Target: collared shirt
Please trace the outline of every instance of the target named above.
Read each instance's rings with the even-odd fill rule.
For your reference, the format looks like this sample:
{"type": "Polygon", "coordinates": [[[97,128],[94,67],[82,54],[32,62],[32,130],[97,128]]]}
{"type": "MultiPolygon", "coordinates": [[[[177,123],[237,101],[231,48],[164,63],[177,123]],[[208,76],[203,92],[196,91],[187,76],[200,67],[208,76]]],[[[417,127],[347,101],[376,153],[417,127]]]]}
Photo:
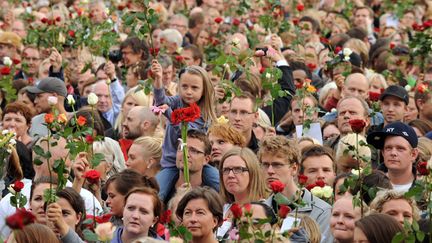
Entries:
{"type": "MultiPolygon", "coordinates": [[[[307,215],[316,221],[320,228],[321,234],[321,243],[333,242],[333,237],[330,230],[330,220],[332,207],[327,203],[319,198],[312,195],[307,189],[303,189],[302,194],[303,194],[302,199],[306,204],[306,205],[298,209],[298,213],[301,213],[307,215]]],[[[271,206],[276,213],[278,212],[278,206],[275,207],[275,202],[273,199],[273,194],[264,202],[268,205],[271,206]]]]}

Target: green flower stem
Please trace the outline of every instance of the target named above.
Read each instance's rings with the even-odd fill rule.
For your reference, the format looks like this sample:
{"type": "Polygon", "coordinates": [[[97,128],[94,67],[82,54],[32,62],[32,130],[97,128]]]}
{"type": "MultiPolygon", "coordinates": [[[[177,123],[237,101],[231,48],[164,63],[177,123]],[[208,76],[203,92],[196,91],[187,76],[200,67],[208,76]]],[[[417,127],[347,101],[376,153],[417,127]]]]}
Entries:
{"type": "Polygon", "coordinates": [[[363,197],[362,198],[363,192],[363,177],[362,173],[360,169],[360,164],[359,147],[358,133],[356,133],[356,148],[355,155],[357,162],[357,169],[359,173],[359,177],[357,183],[359,183],[360,201],[361,214],[361,218],[365,217],[364,216],[363,197]]]}
{"type": "Polygon", "coordinates": [[[186,145],[187,139],[187,133],[188,123],[183,121],[181,123],[181,128],[182,144],[183,156],[183,160],[184,166],[183,171],[185,183],[189,184],[188,185],[189,188],[190,186],[189,168],[188,165],[188,150],[186,145]]]}

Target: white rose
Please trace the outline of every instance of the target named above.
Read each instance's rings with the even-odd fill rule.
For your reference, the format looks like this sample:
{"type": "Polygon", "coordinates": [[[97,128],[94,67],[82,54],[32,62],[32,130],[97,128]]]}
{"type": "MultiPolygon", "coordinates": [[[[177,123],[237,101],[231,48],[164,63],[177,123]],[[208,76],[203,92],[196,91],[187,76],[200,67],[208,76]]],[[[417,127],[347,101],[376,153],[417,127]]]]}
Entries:
{"type": "Polygon", "coordinates": [[[349,56],[345,56],[344,59],[345,61],[349,62],[350,61],[350,57],[349,56]]]}
{"type": "Polygon", "coordinates": [[[9,130],[5,129],[2,131],[2,135],[5,135],[9,133],[9,130]]]}
{"type": "Polygon", "coordinates": [[[62,44],[66,42],[66,40],[65,36],[61,33],[59,33],[58,42],[62,44]]]}
{"type": "Polygon", "coordinates": [[[411,90],[411,86],[407,84],[405,87],[404,87],[407,92],[410,92],[411,90]]]}
{"type": "Polygon", "coordinates": [[[31,14],[32,12],[32,8],[30,7],[26,7],[26,9],[25,9],[28,14],[31,14]]]}
{"type": "Polygon", "coordinates": [[[344,48],[343,50],[343,54],[346,58],[348,55],[348,57],[353,53],[351,49],[349,48],[344,48]]]}
{"type": "Polygon", "coordinates": [[[312,188],[310,192],[315,196],[320,197],[320,199],[323,195],[323,191],[321,187],[317,186],[313,188],[312,188]]]}
{"type": "Polygon", "coordinates": [[[11,146],[12,145],[16,145],[16,140],[12,138],[10,141],[11,146]]]}
{"type": "Polygon", "coordinates": [[[9,66],[10,67],[13,63],[13,62],[9,57],[5,56],[3,59],[3,62],[5,66],[9,66]]]}
{"type": "Polygon", "coordinates": [[[232,41],[232,45],[236,47],[240,48],[240,40],[237,38],[233,38],[232,41]]]}
{"type": "Polygon", "coordinates": [[[90,93],[87,98],[87,101],[89,105],[93,106],[97,104],[98,100],[98,98],[96,94],[92,93],[90,93]]]}
{"type": "Polygon", "coordinates": [[[181,54],[183,52],[183,48],[182,47],[178,47],[180,48],[177,48],[176,52],[179,54],[181,54]]]}
{"type": "Polygon", "coordinates": [[[48,104],[51,106],[53,106],[57,104],[58,102],[58,98],[54,96],[49,96],[48,99],[48,104]]]}
{"type": "Polygon", "coordinates": [[[362,169],[359,170],[353,169],[352,168],[351,173],[357,176],[359,176],[362,171],[362,169]]]}
{"type": "Polygon", "coordinates": [[[268,79],[271,79],[272,75],[270,73],[266,73],[266,76],[264,76],[268,79]]]}
{"type": "Polygon", "coordinates": [[[76,103],[75,102],[73,95],[69,94],[67,97],[67,103],[71,106],[72,106],[76,103]]]}
{"type": "Polygon", "coordinates": [[[428,160],[427,165],[427,169],[432,170],[432,157],[428,160]]]}
{"type": "Polygon", "coordinates": [[[324,188],[322,188],[323,197],[326,198],[330,198],[333,194],[333,188],[329,186],[326,185],[324,188]]]}

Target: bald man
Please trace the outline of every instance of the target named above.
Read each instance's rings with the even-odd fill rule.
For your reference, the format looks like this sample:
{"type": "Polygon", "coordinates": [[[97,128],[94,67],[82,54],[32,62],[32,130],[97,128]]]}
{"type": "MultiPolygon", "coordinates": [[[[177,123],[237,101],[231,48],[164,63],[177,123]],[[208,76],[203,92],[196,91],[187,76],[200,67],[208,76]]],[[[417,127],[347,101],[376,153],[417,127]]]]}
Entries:
{"type": "Polygon", "coordinates": [[[148,136],[153,137],[155,133],[157,127],[159,123],[159,118],[151,111],[149,107],[140,106],[136,106],[131,109],[128,113],[126,118],[123,124],[124,134],[126,139],[130,139],[134,140],[139,137],[144,136],[148,136]]]}

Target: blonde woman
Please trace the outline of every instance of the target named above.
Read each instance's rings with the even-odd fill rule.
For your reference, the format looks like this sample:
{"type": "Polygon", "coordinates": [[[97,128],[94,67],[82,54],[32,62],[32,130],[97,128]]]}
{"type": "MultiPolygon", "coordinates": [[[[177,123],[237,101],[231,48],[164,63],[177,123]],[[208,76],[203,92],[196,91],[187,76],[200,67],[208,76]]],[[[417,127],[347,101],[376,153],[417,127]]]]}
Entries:
{"type": "Polygon", "coordinates": [[[154,177],[159,171],[161,167],[160,164],[160,160],[162,156],[162,139],[158,138],[150,137],[146,136],[135,139],[128,152],[128,159],[126,162],[126,166],[128,169],[132,169],[138,172],[143,175],[150,177],[154,177]]]}
{"type": "Polygon", "coordinates": [[[111,176],[118,173],[126,168],[125,166],[125,162],[122,151],[118,142],[106,136],[103,141],[97,141],[93,143],[93,153],[100,153],[104,155],[104,159],[102,161],[96,169],[100,171],[102,176],[103,181],[107,179],[111,176]]]}

